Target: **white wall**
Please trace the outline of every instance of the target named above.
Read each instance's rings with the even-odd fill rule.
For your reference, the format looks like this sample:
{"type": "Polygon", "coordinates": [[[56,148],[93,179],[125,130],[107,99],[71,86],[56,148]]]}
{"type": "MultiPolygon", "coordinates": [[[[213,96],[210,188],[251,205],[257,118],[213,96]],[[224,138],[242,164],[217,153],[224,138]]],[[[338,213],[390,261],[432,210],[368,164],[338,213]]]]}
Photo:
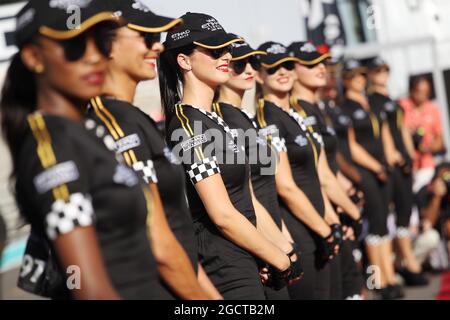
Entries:
{"type": "Polygon", "coordinates": [[[304,36],[304,29],[300,14],[300,1],[296,0],[282,0],[278,1],[268,0],[229,0],[225,1],[191,0],[187,1],[181,0],[176,1],[158,0],[142,0],[147,3],[152,10],[159,14],[163,14],[174,17],[178,17],[188,11],[205,13],[214,16],[224,27],[226,31],[236,33],[245,38],[251,45],[256,46],[267,40],[275,40],[283,43],[288,44],[294,40],[301,40],[304,36]]]}

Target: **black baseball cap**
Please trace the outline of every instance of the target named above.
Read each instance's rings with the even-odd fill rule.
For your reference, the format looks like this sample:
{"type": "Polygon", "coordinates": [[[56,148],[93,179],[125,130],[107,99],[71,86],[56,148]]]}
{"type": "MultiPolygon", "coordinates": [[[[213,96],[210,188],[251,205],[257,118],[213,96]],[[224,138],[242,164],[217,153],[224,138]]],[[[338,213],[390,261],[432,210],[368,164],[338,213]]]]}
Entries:
{"type": "MultiPolygon", "coordinates": [[[[247,42],[242,42],[244,43],[234,43],[230,46],[232,46],[232,57],[233,55],[232,61],[236,61],[240,60],[245,59],[251,56],[262,55],[266,55],[268,54],[264,51],[258,50],[253,49],[247,42]]],[[[236,35],[233,35],[237,38],[241,38],[236,35]]]]}
{"type": "Polygon", "coordinates": [[[131,29],[142,32],[149,33],[156,33],[165,32],[177,25],[182,24],[183,20],[178,18],[178,19],[161,16],[154,13],[140,0],[109,0],[116,16],[121,17],[126,21],[126,26],[131,29]]]}
{"type": "Polygon", "coordinates": [[[289,54],[294,57],[297,58],[299,63],[306,66],[311,66],[319,64],[327,59],[331,58],[331,55],[328,53],[321,54],[317,49],[312,43],[308,42],[293,42],[288,48],[289,54]]]}
{"type": "Polygon", "coordinates": [[[349,59],[345,61],[344,62],[343,67],[343,71],[344,77],[350,77],[359,74],[367,74],[368,69],[358,60],[354,59],[349,59]]]}
{"type": "Polygon", "coordinates": [[[378,69],[385,68],[389,70],[390,68],[388,63],[380,57],[376,57],[369,61],[368,65],[368,69],[371,70],[376,70],[378,69]]]}
{"type": "Polygon", "coordinates": [[[169,50],[193,44],[208,49],[219,49],[231,45],[232,43],[243,42],[244,40],[233,34],[227,33],[217,20],[213,17],[205,14],[188,12],[179,18],[185,22],[181,25],[174,28],[168,32],[166,40],[164,43],[165,48],[169,50]]]}
{"type": "Polygon", "coordinates": [[[57,40],[65,40],[73,38],[81,34],[90,28],[99,23],[107,21],[112,21],[119,23],[120,19],[114,16],[108,1],[102,0],[32,0],[27,3],[19,12],[16,17],[16,24],[15,39],[17,47],[21,47],[32,39],[35,35],[39,34],[57,40]],[[77,12],[79,21],[77,21],[77,12]]]}
{"type": "Polygon", "coordinates": [[[258,47],[258,51],[262,51],[267,54],[261,57],[261,61],[264,68],[272,68],[277,66],[285,62],[290,61],[294,62],[298,60],[297,59],[289,55],[288,50],[283,44],[275,42],[270,41],[262,44],[258,47]]]}

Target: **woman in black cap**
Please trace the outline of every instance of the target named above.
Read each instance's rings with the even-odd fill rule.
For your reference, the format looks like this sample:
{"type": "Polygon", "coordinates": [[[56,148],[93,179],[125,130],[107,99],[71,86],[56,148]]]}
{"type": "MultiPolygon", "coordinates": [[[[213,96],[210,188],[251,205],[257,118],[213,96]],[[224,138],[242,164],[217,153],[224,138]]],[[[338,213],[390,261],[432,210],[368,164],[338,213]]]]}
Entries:
{"type": "Polygon", "coordinates": [[[391,168],[391,173],[392,183],[390,186],[390,196],[395,206],[396,216],[396,238],[402,261],[403,267],[400,271],[405,280],[408,285],[426,285],[427,281],[421,273],[421,266],[416,260],[412,249],[411,236],[409,231],[410,221],[414,199],[412,187],[413,183],[412,174],[412,160],[414,153],[409,154],[407,146],[408,144],[413,147],[412,139],[408,130],[403,124],[404,112],[402,108],[394,101],[389,96],[388,85],[390,69],[387,63],[379,57],[372,59],[369,65],[369,102],[372,108],[383,111],[386,115],[389,130],[389,134],[385,134],[386,142],[391,144],[394,151],[390,154],[386,153],[387,160],[391,168]]]}
{"type": "Polygon", "coordinates": [[[257,49],[264,51],[268,54],[261,57],[263,67],[257,77],[259,95],[263,98],[259,102],[257,108],[257,119],[262,133],[279,153],[280,157],[276,175],[276,187],[281,200],[280,206],[287,226],[294,240],[299,246],[302,253],[302,263],[304,267],[305,275],[302,281],[288,288],[290,295],[292,299],[330,299],[330,273],[328,260],[336,254],[343,236],[339,220],[329,202],[324,199],[317,171],[320,149],[319,137],[310,135],[299,116],[291,109],[289,97],[294,81],[292,71],[295,66],[296,58],[290,57],[287,52],[287,48],[281,44],[273,42],[267,42],[257,49]]]}
{"type": "Polygon", "coordinates": [[[361,187],[365,196],[364,213],[369,223],[369,233],[365,239],[367,253],[370,264],[377,267],[380,271],[379,282],[373,289],[377,289],[383,299],[400,298],[403,294],[401,288],[396,282],[394,266],[391,259],[392,255],[391,241],[388,232],[387,221],[389,210],[388,184],[389,180],[388,165],[386,161],[383,136],[387,127],[383,125],[385,118],[384,112],[371,107],[365,93],[367,84],[366,77],[367,68],[363,67],[357,60],[347,60],[344,67],[344,84],[346,91],[346,97],[342,104],[342,109],[352,120],[353,127],[349,128],[349,144],[352,158],[357,165],[362,178],[361,187]]]}
{"type": "MultiPolygon", "coordinates": [[[[337,180],[338,168],[336,159],[337,145],[337,138],[333,129],[327,125],[317,103],[319,89],[327,85],[325,61],[331,57],[328,53],[322,54],[318,52],[314,45],[308,42],[294,42],[289,47],[290,54],[299,60],[295,64],[294,74],[296,79],[291,94],[291,105],[302,118],[311,135],[317,133],[322,136],[323,144],[321,155],[323,161],[319,160],[318,171],[321,183],[328,197],[335,207],[343,210],[342,221],[346,221],[344,229],[349,232],[355,231],[358,238],[362,229],[362,219],[358,208],[350,199],[337,180]]],[[[353,297],[361,293],[361,279],[351,279],[344,294],[343,281],[344,274],[341,268],[342,259],[348,260],[343,264],[355,267],[345,271],[347,276],[353,277],[347,273],[357,274],[357,270],[352,253],[352,245],[349,241],[345,241],[345,250],[331,262],[332,299],[339,299],[353,297]],[[356,286],[354,280],[357,280],[356,286]]],[[[354,235],[350,235],[351,239],[354,240],[354,235]]]]}
{"type": "MultiPolygon", "coordinates": [[[[150,226],[150,238],[162,279],[176,297],[183,299],[203,299],[207,297],[203,292],[197,280],[198,258],[193,226],[186,200],[184,185],[184,174],[182,168],[166,145],[153,120],[146,114],[132,104],[137,86],[139,82],[156,78],[156,60],[163,49],[160,39],[160,32],[164,32],[181,23],[182,19],[173,19],[155,15],[146,5],[136,6],[132,0],[120,0],[113,4],[114,11],[126,21],[126,25],[115,32],[102,95],[91,100],[88,116],[107,128],[117,144],[117,151],[125,157],[126,162],[153,191],[157,201],[160,193],[167,219],[163,211],[154,214],[150,226]]],[[[221,297],[207,280],[204,288],[209,288],[215,298],[221,297]]],[[[202,280],[207,279],[202,272],[202,280]]]]}
{"type": "MultiPolygon", "coordinates": [[[[295,251],[288,239],[292,240],[289,233],[286,238],[282,232],[284,223],[282,219],[279,207],[275,182],[275,173],[278,159],[276,151],[271,149],[264,138],[258,136],[258,128],[253,116],[241,107],[244,93],[254,87],[256,73],[261,67],[259,56],[267,53],[255,50],[246,43],[234,43],[233,48],[233,56],[230,66],[231,77],[229,81],[220,87],[219,102],[213,105],[214,112],[222,118],[234,132],[238,133],[238,141],[245,144],[246,152],[251,165],[251,178],[252,190],[255,197],[253,202],[258,223],[258,229],[270,240],[286,253],[295,251]]],[[[276,290],[271,286],[265,286],[266,299],[271,300],[288,300],[289,296],[287,289],[276,290]]],[[[298,259],[298,256],[293,258],[298,259]]]]}
{"type": "Polygon", "coordinates": [[[100,93],[111,44],[109,35],[112,29],[117,27],[117,21],[102,1],[91,1],[80,8],[81,20],[77,28],[67,25],[67,3],[60,2],[56,5],[43,0],[30,2],[18,13],[16,39],[20,50],[13,58],[2,93],[1,109],[3,130],[13,157],[17,201],[22,212],[30,223],[39,248],[48,243],[50,252],[43,250],[36,260],[26,254],[20,278],[28,278],[31,286],[50,286],[45,289],[51,298],[102,299],[115,299],[120,297],[128,299],[161,298],[168,296],[159,284],[156,264],[147,237],[146,219],[152,214],[151,194],[143,193],[138,179],[132,170],[117,162],[113,157],[114,142],[104,129],[90,122],[83,123],[83,112],[90,98],[100,93]]]}
{"type": "Polygon", "coordinates": [[[208,15],[196,13],[187,13],[182,16],[184,24],[168,33],[165,44],[166,50],[161,56],[159,63],[161,96],[167,119],[166,127],[167,133],[166,139],[173,148],[174,153],[182,160],[188,178],[187,189],[190,208],[193,216],[199,251],[200,260],[206,272],[225,299],[265,299],[264,293],[254,256],[271,265],[275,270],[272,275],[277,280],[288,281],[299,276],[294,271],[290,257],[275,246],[256,230],[256,219],[249,186],[250,168],[245,156],[245,150],[237,146],[235,137],[228,125],[212,111],[215,89],[229,80],[230,45],[243,40],[226,33],[217,20],[208,15]]]}

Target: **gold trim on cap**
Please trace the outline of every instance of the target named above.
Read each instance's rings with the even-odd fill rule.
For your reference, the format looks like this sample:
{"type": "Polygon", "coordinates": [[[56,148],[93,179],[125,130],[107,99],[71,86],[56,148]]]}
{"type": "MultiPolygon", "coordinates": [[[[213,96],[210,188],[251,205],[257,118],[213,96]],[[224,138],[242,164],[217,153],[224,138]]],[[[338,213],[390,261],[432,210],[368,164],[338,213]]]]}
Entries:
{"type": "Polygon", "coordinates": [[[127,23],[127,27],[134,30],[149,33],[158,33],[167,31],[172,28],[178,25],[183,23],[183,19],[179,18],[177,18],[165,25],[160,27],[153,27],[155,28],[149,27],[145,27],[134,24],[129,23],[128,25],[127,23]]]}
{"type": "Polygon", "coordinates": [[[327,53],[311,61],[301,60],[303,59],[297,58],[297,59],[300,64],[304,65],[309,66],[313,65],[318,64],[323,61],[329,58],[331,58],[331,55],[328,53],[327,53]]]}
{"type": "Polygon", "coordinates": [[[62,31],[60,30],[56,30],[46,26],[41,26],[39,30],[40,34],[56,40],[64,40],[73,38],[79,35],[84,32],[88,29],[101,22],[108,21],[113,21],[117,22],[122,21],[113,15],[113,12],[101,12],[91,17],[85,21],[76,29],[62,31]]]}
{"type": "Polygon", "coordinates": [[[211,46],[203,44],[197,41],[194,41],[193,44],[194,44],[201,47],[208,49],[213,49],[211,50],[218,49],[231,45],[229,44],[240,42],[240,43],[244,42],[244,39],[240,38],[236,38],[236,39],[231,40],[223,44],[216,46],[211,46]]]}
{"type": "Polygon", "coordinates": [[[262,63],[262,66],[267,69],[269,69],[277,66],[285,62],[290,61],[294,62],[298,62],[298,59],[293,57],[286,57],[274,63],[269,65],[264,63],[262,63]]]}
{"type": "Polygon", "coordinates": [[[231,61],[238,61],[246,58],[251,56],[258,55],[266,55],[268,54],[264,51],[260,51],[256,50],[254,51],[253,51],[249,53],[239,57],[235,58],[233,57],[231,61]]]}

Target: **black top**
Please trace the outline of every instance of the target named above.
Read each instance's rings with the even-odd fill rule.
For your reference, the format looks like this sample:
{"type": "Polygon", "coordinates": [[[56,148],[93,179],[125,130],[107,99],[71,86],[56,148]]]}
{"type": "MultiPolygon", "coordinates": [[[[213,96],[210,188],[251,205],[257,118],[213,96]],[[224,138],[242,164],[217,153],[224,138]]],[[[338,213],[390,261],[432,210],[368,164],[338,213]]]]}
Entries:
{"type": "Polygon", "coordinates": [[[216,113],[211,113],[189,105],[176,105],[177,114],[169,121],[167,128],[167,140],[169,145],[173,146],[174,153],[183,163],[189,181],[186,181],[189,204],[194,220],[209,219],[206,210],[195,189],[194,185],[209,177],[220,173],[231,200],[235,208],[254,224],[257,224],[249,187],[250,169],[244,147],[238,147],[230,129],[216,113]]]}
{"type": "Polygon", "coordinates": [[[155,123],[149,116],[136,107],[127,102],[110,98],[97,98],[92,100],[87,116],[107,127],[116,142],[117,152],[122,153],[128,165],[133,168],[146,184],[151,183],[157,183],[158,188],[169,224],[177,239],[186,251],[195,270],[197,270],[198,263],[197,248],[192,220],[186,200],[185,183],[183,168],[166,144],[155,123]]]}
{"type": "Polygon", "coordinates": [[[357,142],[376,159],[385,164],[385,160],[381,132],[383,122],[386,120],[386,116],[383,110],[381,110],[371,107],[369,111],[365,110],[361,104],[353,100],[347,98],[342,104],[342,108],[345,114],[351,118],[355,132],[357,142]]]}
{"type": "Polygon", "coordinates": [[[390,97],[383,95],[379,93],[374,93],[369,96],[369,100],[370,104],[374,109],[384,111],[388,122],[389,126],[396,148],[402,155],[406,160],[410,159],[408,152],[404,143],[402,132],[403,128],[404,116],[404,110],[397,102],[393,101],[390,97]]]}
{"type": "Polygon", "coordinates": [[[251,166],[251,179],[254,193],[257,199],[271,215],[277,225],[281,228],[282,224],[275,181],[275,175],[278,158],[277,152],[271,148],[266,139],[258,136],[257,125],[250,114],[231,105],[223,103],[218,104],[214,104],[214,110],[228,125],[237,135],[238,141],[238,145],[244,144],[246,149],[246,153],[251,166]]]}
{"type": "Polygon", "coordinates": [[[146,224],[148,212],[146,200],[139,179],[128,167],[117,162],[114,155],[114,142],[103,127],[98,126],[92,121],[86,121],[87,132],[82,123],[76,123],[64,118],[35,113],[29,116],[30,130],[21,149],[17,167],[17,200],[21,211],[31,224],[33,231],[38,237],[54,241],[60,235],[69,233],[79,227],[94,226],[108,274],[114,286],[122,297],[128,299],[145,299],[153,296],[158,280],[157,266],[148,241],[146,224]],[[111,147],[109,151],[104,145],[111,147]]]}
{"type": "Polygon", "coordinates": [[[334,101],[330,100],[328,101],[324,101],[319,105],[324,116],[327,124],[333,128],[336,135],[337,141],[337,148],[346,159],[348,161],[352,161],[350,149],[348,139],[348,134],[349,128],[354,127],[351,118],[347,115],[344,112],[334,101]]]}
{"type": "Polygon", "coordinates": [[[261,128],[261,133],[270,140],[271,136],[278,134],[280,139],[285,143],[285,149],[279,151],[287,151],[293,177],[297,185],[305,194],[309,199],[319,214],[323,217],[325,213],[324,203],[321,191],[321,187],[316,167],[321,147],[320,141],[311,136],[303,121],[304,119],[295,111],[292,108],[289,113],[281,109],[271,102],[265,101],[263,106],[258,106],[258,121],[261,128]]]}
{"type": "MultiPolygon", "coordinates": [[[[215,175],[220,174],[229,197],[234,207],[256,227],[256,217],[252,202],[249,184],[250,178],[250,168],[244,146],[238,146],[234,135],[226,123],[215,113],[208,112],[193,106],[180,104],[175,106],[174,116],[167,123],[167,133],[166,140],[173,149],[174,154],[182,161],[187,177],[187,195],[194,222],[199,243],[203,243],[201,237],[205,236],[203,229],[214,235],[210,240],[218,242],[213,247],[220,247],[214,255],[232,255],[237,258],[249,258],[250,254],[222,235],[210,218],[205,207],[196,190],[195,185],[206,179],[215,175]]],[[[213,265],[203,259],[209,256],[208,247],[199,247],[199,254],[201,262],[205,265],[213,265]]],[[[219,267],[223,261],[214,267],[219,267]]]]}
{"type": "Polygon", "coordinates": [[[335,131],[331,124],[327,123],[326,119],[320,110],[318,105],[314,105],[308,102],[303,100],[297,101],[304,112],[305,124],[311,132],[318,132],[322,136],[326,154],[328,163],[332,171],[337,175],[339,168],[336,161],[336,156],[338,145],[338,139],[335,131]]]}

